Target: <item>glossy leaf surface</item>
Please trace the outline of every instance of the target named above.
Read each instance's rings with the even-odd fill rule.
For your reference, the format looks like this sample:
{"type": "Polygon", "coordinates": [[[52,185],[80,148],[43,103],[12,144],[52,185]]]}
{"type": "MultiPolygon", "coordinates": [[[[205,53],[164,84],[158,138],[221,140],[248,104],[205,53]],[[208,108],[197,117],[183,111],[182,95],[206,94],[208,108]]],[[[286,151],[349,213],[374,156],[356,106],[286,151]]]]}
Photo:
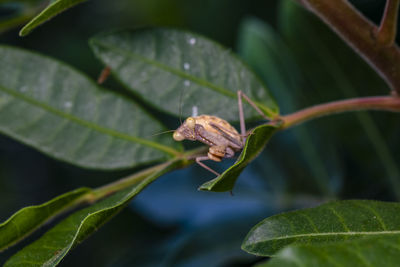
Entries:
{"type": "Polygon", "coordinates": [[[271,256],[281,249],[291,244],[317,244],[335,241],[342,241],[367,237],[383,237],[396,235],[400,234],[400,207],[399,203],[382,202],[363,200],[350,200],[327,203],[315,208],[306,209],[280,214],[267,218],[258,224],[249,232],[242,245],[242,249],[253,254],[265,256],[271,256]]]}
{"type": "Polygon", "coordinates": [[[358,240],[340,242],[324,245],[311,245],[291,246],[278,253],[270,262],[258,265],[257,267],[266,266],[264,267],[279,266],[323,266],[327,267],[342,266],[364,267],[377,266],[381,266],[394,267],[399,265],[400,259],[400,235],[373,237],[358,240]]]}
{"type": "Polygon", "coordinates": [[[240,174],[243,170],[252,160],[256,158],[258,154],[262,151],[269,140],[277,128],[271,125],[262,125],[255,128],[247,139],[245,146],[236,163],[229,168],[223,173],[218,177],[201,185],[200,190],[213,191],[219,192],[230,191],[232,190],[236,181],[240,174]]]}
{"type": "Polygon", "coordinates": [[[57,197],[41,205],[31,206],[23,208],[14,214],[7,220],[0,225],[0,251],[5,249],[19,241],[60,213],[66,211],[69,207],[73,207],[75,203],[83,197],[91,192],[91,189],[87,188],[80,188],[57,197]]]}
{"type": "Polygon", "coordinates": [[[70,67],[49,58],[14,48],[0,46],[0,112],[0,132],[31,146],[53,157],[84,167],[103,169],[127,168],[141,163],[165,159],[177,152],[170,147],[179,147],[178,143],[173,141],[169,135],[158,135],[151,140],[145,139],[165,129],[156,119],[148,115],[131,100],[123,96],[102,89],[85,76],[70,67]]]}
{"type": "MultiPolygon", "coordinates": [[[[238,114],[237,91],[241,90],[259,105],[262,110],[269,116],[275,116],[278,112],[278,108],[266,88],[247,66],[234,56],[232,52],[216,43],[196,34],[177,30],[176,29],[146,29],[134,31],[122,31],[96,36],[91,41],[92,48],[99,59],[106,65],[110,67],[113,74],[129,89],[140,95],[143,99],[157,108],[174,115],[179,116],[180,106],[184,117],[192,115],[192,106],[197,106],[199,114],[215,115],[230,121],[239,121],[238,114]]],[[[245,112],[246,118],[258,116],[255,111],[249,108],[245,112]]]]}
{"type": "Polygon", "coordinates": [[[6,262],[5,266],[41,266],[46,265],[50,266],[57,265],[71,249],[89,236],[126,206],[129,201],[148,185],[161,175],[177,167],[179,162],[170,162],[158,166],[156,170],[151,174],[141,175],[136,176],[137,182],[131,186],[119,191],[95,204],[79,211],[75,212],[44,234],[41,238],[24,248],[14,255],[6,262]]]}

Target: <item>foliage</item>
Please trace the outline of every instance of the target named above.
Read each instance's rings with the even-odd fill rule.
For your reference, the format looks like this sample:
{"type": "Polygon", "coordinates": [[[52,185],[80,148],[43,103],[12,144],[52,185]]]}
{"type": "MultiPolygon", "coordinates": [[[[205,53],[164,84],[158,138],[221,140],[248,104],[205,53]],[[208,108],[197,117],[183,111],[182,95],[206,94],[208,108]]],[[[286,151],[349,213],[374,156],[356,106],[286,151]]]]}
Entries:
{"type": "MultiPolygon", "coordinates": [[[[237,93],[238,87],[259,105],[266,114],[271,117],[276,116],[278,109],[276,104],[264,86],[250,70],[227,49],[203,37],[190,33],[168,29],[147,29],[136,31],[123,31],[94,37],[91,41],[91,46],[95,53],[105,65],[110,67],[112,71],[126,88],[137,93],[145,100],[165,112],[174,112],[173,115],[179,116],[179,109],[171,110],[172,107],[181,105],[180,100],[184,104],[181,109],[183,114],[191,114],[191,108],[193,104],[197,104],[205,114],[212,114],[230,121],[238,120],[237,93]],[[181,99],[175,95],[183,87],[185,96],[181,99]],[[166,86],[160,90],[159,84],[166,86]],[[228,108],[219,109],[220,105],[228,108]],[[153,97],[160,94],[159,98],[153,97]]],[[[257,114],[255,110],[247,112],[246,117],[253,117],[257,114]]]]}
{"type": "Polygon", "coordinates": [[[297,266],[301,265],[312,266],[336,266],[341,265],[364,266],[379,266],[384,262],[385,266],[397,266],[399,258],[398,248],[399,236],[397,235],[391,235],[393,236],[371,237],[359,240],[328,244],[317,246],[312,245],[306,246],[288,247],[281,251],[274,259],[267,263],[256,265],[257,266],[297,266]]]}
{"type": "Polygon", "coordinates": [[[317,245],[321,243],[336,242],[359,239],[372,236],[376,237],[395,236],[399,234],[399,227],[398,223],[399,219],[397,215],[400,207],[397,203],[390,203],[370,201],[354,200],[356,201],[342,201],[325,204],[318,207],[281,214],[270,217],[261,222],[252,229],[244,241],[243,245],[243,249],[253,254],[267,256],[273,255],[286,246],[294,244],[304,244],[317,245]]]}
{"type": "MultiPolygon", "coordinates": [[[[137,181],[131,186],[127,187],[96,203],[86,208],[75,212],[55,226],[39,239],[20,251],[8,260],[5,266],[38,265],[55,265],[59,263],[72,247],[81,242],[105,223],[125,207],[128,202],[145,187],[161,175],[175,167],[177,162],[173,162],[149,173],[135,177],[137,181]]],[[[46,206],[50,209],[52,207],[46,206]]],[[[23,223],[17,225],[24,225],[23,223]]]]}
{"type": "MultiPolygon", "coordinates": [[[[140,107],[122,95],[106,91],[73,69],[63,64],[39,55],[9,47],[1,47],[0,52],[2,56],[2,69],[13,71],[14,75],[10,76],[10,72],[3,72],[1,79],[2,103],[3,114],[7,116],[2,121],[2,132],[44,151],[52,156],[80,166],[100,169],[107,168],[123,168],[145,163],[163,160],[162,153],[177,160],[182,157],[178,146],[167,136],[158,135],[149,141],[148,137],[163,130],[162,125],[144,112],[139,112],[140,107]],[[16,120],[10,125],[10,115],[22,113],[29,115],[22,120],[16,120]],[[22,79],[18,79],[19,75],[38,64],[42,68],[31,71],[22,79]],[[133,121],[130,114],[136,114],[133,121]]],[[[8,261],[6,265],[35,264],[57,264],[74,245],[82,240],[119,211],[136,194],[157,177],[172,168],[167,165],[154,174],[146,173],[146,179],[141,183],[125,188],[97,203],[74,213],[50,230],[38,240],[19,252],[8,261]],[[44,244],[52,243],[50,247],[44,244]],[[38,254],[38,249],[43,251],[38,254]]],[[[199,83],[205,87],[222,91],[224,87],[239,88],[243,86],[258,93],[261,86],[256,78],[251,76],[244,79],[218,80],[218,87],[206,80],[209,76],[197,77],[204,72],[197,70],[190,76],[158,62],[154,59],[138,61],[141,71],[147,65],[150,69],[142,84],[146,86],[149,79],[158,68],[166,72],[166,77],[157,82],[167,84],[171,78],[178,77],[181,81],[172,80],[171,85],[183,82],[181,76],[190,81],[195,89],[199,83]]],[[[209,188],[207,190],[231,190],[240,172],[260,151],[271,136],[275,127],[266,125],[255,129],[248,139],[244,152],[236,164],[231,167],[237,169],[233,175],[224,175],[219,178],[217,189],[209,188]]],[[[16,229],[27,228],[26,232],[7,227],[6,232],[16,236],[5,245],[8,246],[20,239],[47,220],[38,218],[35,213],[35,221],[25,220],[10,219],[5,225],[18,225],[16,229]]],[[[158,50],[156,54],[154,48],[148,51],[149,55],[158,55],[168,63],[175,64],[174,57],[164,59],[162,51],[168,56],[169,45],[163,45],[165,38],[156,38],[160,42],[154,45],[158,50]]],[[[133,36],[133,32],[128,31],[108,35],[107,40],[119,40],[117,44],[129,47],[136,44],[135,40],[120,41],[120,36],[133,36]]],[[[110,58],[110,54],[121,51],[111,46],[99,50],[100,41],[93,39],[92,44],[95,50],[105,58],[110,58]]],[[[52,204],[60,200],[57,198],[42,205],[46,213],[46,218],[55,216],[60,208],[52,204]]],[[[203,67],[210,69],[216,67],[213,62],[202,62],[200,57],[192,59],[192,69],[203,67]]],[[[221,53],[220,47],[196,35],[197,46],[205,45],[215,49],[217,54],[221,53]]],[[[231,55],[232,70],[242,76],[244,65],[231,55]]],[[[259,104],[263,110],[276,110],[273,100],[266,93],[256,95],[270,99],[266,104],[259,104]]],[[[171,30],[147,30],[146,35],[171,35],[171,30]]],[[[64,206],[77,206],[80,202],[66,194],[64,206]]],[[[177,104],[169,101],[164,92],[155,88],[151,95],[159,94],[164,103],[177,104]]],[[[177,40],[188,40],[188,34],[184,32],[172,31],[177,40]]],[[[113,61],[125,67],[127,61],[114,54],[113,61]]],[[[138,47],[149,48],[142,44],[144,38],[138,38],[138,47]]],[[[139,67],[134,65],[128,68],[133,75],[139,67]]],[[[105,195],[94,194],[92,201],[98,200],[105,195]]],[[[237,111],[236,105],[230,105],[230,112],[237,111]]],[[[90,196],[91,191],[87,191],[78,197],[90,196]]],[[[218,100],[226,99],[224,95],[212,97],[218,100]]],[[[107,187],[107,195],[114,191],[107,187]]],[[[27,211],[21,209],[15,216],[27,211]]],[[[176,99],[173,95],[168,94],[172,101],[176,99]]],[[[132,89],[141,89],[133,84],[132,89]]],[[[121,69],[124,75],[128,71],[121,69]]],[[[200,55],[198,50],[194,55],[200,55]]],[[[150,88],[144,87],[145,92],[150,88]]],[[[208,49],[208,53],[214,49],[208,49]]]]}
{"type": "Polygon", "coordinates": [[[2,132],[55,157],[77,165],[92,168],[124,168],[141,163],[163,159],[169,154],[174,154],[177,144],[164,136],[158,136],[150,140],[143,138],[165,129],[159,122],[140,110],[139,106],[121,96],[102,89],[93,82],[83,75],[63,64],[47,58],[13,48],[5,47],[0,47],[0,53],[2,60],[0,64],[3,71],[0,76],[1,88],[1,107],[3,116],[0,128],[2,132]],[[133,120],[126,117],[130,114],[136,114],[133,120]],[[22,120],[19,116],[20,113],[27,114],[22,120]],[[40,70],[34,66],[41,66],[40,70]],[[135,127],[142,124],[144,127],[135,127]]]}
{"type": "Polygon", "coordinates": [[[218,177],[214,179],[203,184],[199,189],[202,190],[215,191],[220,192],[229,191],[233,190],[234,185],[236,181],[240,174],[243,170],[264,148],[266,144],[273,134],[277,129],[277,127],[272,125],[262,125],[255,128],[250,136],[246,141],[246,144],[243,150],[236,163],[233,165],[218,177]]]}
{"type": "Polygon", "coordinates": [[[6,221],[0,225],[0,235],[2,236],[1,243],[1,250],[3,250],[17,242],[45,223],[53,217],[64,211],[75,204],[73,203],[80,200],[79,199],[90,193],[90,189],[86,188],[80,188],[70,192],[66,193],[40,205],[25,207],[16,213],[6,221]],[[12,228],[18,225],[18,230],[12,228]]]}
{"type": "MultiPolygon", "coordinates": [[[[239,30],[238,49],[240,58],[229,49],[200,34],[172,27],[152,27],[111,31],[95,35],[89,41],[90,50],[112,76],[101,86],[76,67],[42,54],[6,45],[0,45],[0,133],[43,153],[53,159],[86,169],[123,172],[125,177],[98,187],[81,187],[58,196],[42,204],[22,208],[0,224],[0,251],[7,251],[16,244],[18,250],[6,261],[5,266],[57,265],[77,246],[130,204],[132,199],[164,174],[193,164],[196,157],[205,155],[208,148],[178,144],[167,134],[160,134],[171,128],[171,122],[190,115],[194,109],[223,118],[233,124],[238,124],[237,90],[242,90],[269,119],[264,122],[255,109],[246,105],[244,115],[250,130],[237,160],[219,176],[202,183],[198,190],[220,192],[233,191],[240,175],[248,170],[257,175],[264,175],[266,181],[282,174],[289,188],[282,189],[276,210],[262,211],[263,220],[253,227],[242,242],[242,251],[238,252],[238,233],[261,219],[259,215],[248,221],[236,214],[232,223],[227,218],[184,237],[149,250],[142,259],[144,264],[198,265],[227,264],[239,256],[249,264],[255,261],[254,255],[273,258],[256,266],[310,266],[333,265],[378,266],[383,262],[394,266],[399,259],[398,248],[400,230],[399,203],[365,200],[340,200],[341,183],[352,174],[346,164],[380,178],[391,195],[381,200],[400,199],[400,176],[395,151],[399,128],[393,128],[399,113],[378,122],[368,113],[359,113],[351,120],[322,120],[307,127],[301,126],[287,132],[290,115],[322,102],[346,98],[373,95],[378,91],[397,90],[393,74],[385,72],[393,61],[388,59],[386,65],[370,59],[371,68],[350,48],[316,18],[292,1],[281,0],[279,9],[277,29],[253,17],[244,18],[239,30]],[[315,198],[301,205],[295,194],[305,192],[315,198]],[[350,147],[345,161],[338,156],[340,146],[350,147]],[[271,166],[270,158],[280,164],[263,172],[253,166],[271,166]],[[302,175],[307,176],[307,183],[288,181],[302,175]],[[353,144],[358,142],[372,149],[367,153],[353,144]],[[350,129],[355,123],[361,125],[361,133],[350,129]],[[166,255],[156,263],[155,254],[166,255]],[[294,163],[300,154],[303,162],[294,163]],[[329,142],[324,142],[321,136],[329,137],[329,142]],[[366,84],[377,89],[363,88],[366,84]],[[287,211],[300,206],[304,209],[287,211]],[[385,77],[388,87],[379,75],[385,77]]],[[[51,0],[36,17],[32,18],[45,4],[39,1],[19,1],[22,12],[0,24],[0,30],[6,30],[31,19],[20,31],[21,36],[27,35],[38,26],[84,0],[51,0]]],[[[335,9],[307,4],[310,10],[327,21],[347,42],[356,47],[360,41],[351,39],[329,20],[335,9]]],[[[390,110],[400,112],[400,100],[393,95],[390,110]]],[[[336,112],[325,113],[321,110],[306,119],[311,119],[336,112]]],[[[382,43],[382,51],[388,51],[397,44],[382,43]]],[[[354,177],[359,185],[364,177],[354,177]]],[[[394,36],[384,36],[387,43],[394,36]]],[[[348,110],[359,110],[356,105],[348,110]]],[[[8,6],[10,1],[0,1],[8,6]]],[[[371,104],[370,109],[380,108],[371,104]]],[[[171,188],[163,188],[167,194],[171,188]]]]}

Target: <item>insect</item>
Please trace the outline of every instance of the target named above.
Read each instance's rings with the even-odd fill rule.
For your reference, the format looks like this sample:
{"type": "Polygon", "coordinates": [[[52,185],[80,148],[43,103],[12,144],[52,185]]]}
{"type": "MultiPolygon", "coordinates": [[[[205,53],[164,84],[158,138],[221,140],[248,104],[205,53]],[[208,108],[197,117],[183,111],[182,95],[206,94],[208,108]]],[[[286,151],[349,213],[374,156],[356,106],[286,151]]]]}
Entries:
{"type": "Polygon", "coordinates": [[[241,151],[244,146],[246,138],[246,131],[243,110],[242,97],[260,114],[265,118],[269,120],[266,116],[240,89],[237,93],[238,97],[239,116],[240,122],[241,134],[239,134],[237,130],[226,121],[218,117],[209,115],[203,115],[192,117],[188,117],[180,127],[173,132],[173,139],[177,141],[189,140],[194,141],[199,141],[209,146],[209,150],[206,156],[199,156],[195,158],[196,162],[202,167],[218,176],[221,175],[220,174],[203,163],[204,160],[211,160],[219,162],[224,158],[230,158],[234,157],[235,153],[241,151]]]}

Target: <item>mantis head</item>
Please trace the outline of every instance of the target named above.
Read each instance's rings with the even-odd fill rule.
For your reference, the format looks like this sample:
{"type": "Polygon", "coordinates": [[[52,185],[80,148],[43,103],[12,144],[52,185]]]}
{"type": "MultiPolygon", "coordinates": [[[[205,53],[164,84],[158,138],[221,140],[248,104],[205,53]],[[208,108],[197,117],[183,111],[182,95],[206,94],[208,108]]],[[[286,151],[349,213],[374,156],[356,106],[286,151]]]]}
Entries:
{"type": "Polygon", "coordinates": [[[194,131],[196,123],[196,122],[195,118],[191,117],[188,117],[181,126],[177,129],[175,131],[173,135],[173,139],[177,141],[181,141],[185,139],[192,140],[192,141],[196,140],[195,135],[195,131],[194,131]]]}

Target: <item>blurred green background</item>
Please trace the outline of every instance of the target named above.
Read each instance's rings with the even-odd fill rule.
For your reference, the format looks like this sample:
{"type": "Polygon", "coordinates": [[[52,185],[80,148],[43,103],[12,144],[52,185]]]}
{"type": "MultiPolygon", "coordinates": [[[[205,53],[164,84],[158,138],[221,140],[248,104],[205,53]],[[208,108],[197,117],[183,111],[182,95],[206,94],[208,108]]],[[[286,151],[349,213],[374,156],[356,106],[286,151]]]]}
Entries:
{"type": "MultiPolygon", "coordinates": [[[[61,266],[250,266],[260,259],[240,251],[241,242],[250,228],[264,218],[286,210],[313,206],[332,199],[359,199],[400,200],[399,144],[400,125],[399,114],[371,112],[360,112],[337,115],[319,119],[278,134],[273,138],[265,151],[247,168],[238,181],[233,195],[199,192],[196,187],[213,176],[197,166],[165,175],[134,199],[131,205],[78,247],[62,261],[61,266]]],[[[103,67],[95,58],[86,41],[95,34],[118,28],[133,28],[147,26],[170,26],[199,33],[217,41],[237,52],[248,65],[262,78],[277,100],[283,114],[318,103],[351,97],[389,94],[389,89],[370,67],[316,18],[288,0],[250,1],[230,0],[206,1],[184,0],[123,0],[117,1],[91,0],[61,14],[23,38],[19,37],[20,22],[41,9],[49,1],[5,1],[0,2],[0,43],[33,50],[65,62],[96,79],[103,67]]],[[[25,206],[44,202],[57,195],[82,186],[96,187],[124,176],[134,171],[103,172],[81,169],[48,157],[7,137],[0,136],[0,222],[17,210],[25,206]]],[[[351,2],[377,24],[384,9],[384,0],[356,0],[351,2]]],[[[20,244],[0,254],[0,264],[19,249],[39,236],[46,228],[20,244]]],[[[117,83],[111,79],[104,85],[112,90],[122,90],[117,83]]],[[[167,118],[171,129],[179,124],[179,118],[167,118]]],[[[228,162],[214,166],[222,170],[233,162],[228,162]]]]}

